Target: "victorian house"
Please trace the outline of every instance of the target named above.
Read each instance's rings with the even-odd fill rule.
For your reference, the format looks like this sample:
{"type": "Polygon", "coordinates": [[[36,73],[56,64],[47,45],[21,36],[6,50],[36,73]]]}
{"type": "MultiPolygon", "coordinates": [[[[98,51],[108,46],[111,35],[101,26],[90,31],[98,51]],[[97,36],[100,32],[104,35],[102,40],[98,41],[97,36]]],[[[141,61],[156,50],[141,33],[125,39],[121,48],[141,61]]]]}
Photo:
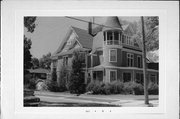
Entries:
{"type": "MultiPolygon", "coordinates": [[[[89,22],[87,30],[74,27],[70,27],[67,32],[66,36],[62,41],[59,47],[52,57],[51,71],[56,71],[58,78],[62,65],[71,68],[71,64],[73,56],[73,51],[78,50],[85,55],[85,67],[83,68],[85,80],[85,83],[88,83],[93,80],[97,80],[105,82],[110,82],[118,80],[122,82],[128,82],[130,81],[139,83],[143,83],[143,71],[142,58],[142,54],[141,39],[134,39],[133,35],[135,31],[133,29],[129,24],[123,25],[122,26],[118,18],[119,17],[107,17],[105,22],[100,25],[96,25],[90,22],[89,22]]],[[[148,68],[147,70],[148,74],[148,78],[150,82],[158,83],[158,63],[155,63],[147,58],[148,64],[147,63],[148,68]]]]}

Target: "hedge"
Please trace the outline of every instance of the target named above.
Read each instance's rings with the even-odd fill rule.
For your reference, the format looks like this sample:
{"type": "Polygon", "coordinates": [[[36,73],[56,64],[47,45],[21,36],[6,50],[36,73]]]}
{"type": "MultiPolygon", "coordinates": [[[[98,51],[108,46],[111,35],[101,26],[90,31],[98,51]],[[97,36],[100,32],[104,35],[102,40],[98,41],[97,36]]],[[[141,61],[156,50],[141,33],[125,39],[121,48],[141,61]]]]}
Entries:
{"type": "MultiPolygon", "coordinates": [[[[92,94],[106,94],[104,95],[113,94],[128,94],[143,95],[144,93],[144,89],[142,84],[137,83],[133,82],[129,82],[123,83],[119,81],[115,81],[110,83],[105,83],[97,81],[93,81],[91,82],[87,85],[86,90],[88,92],[92,92],[92,94]]],[[[148,87],[148,91],[150,95],[152,94],[157,95],[158,93],[158,85],[156,84],[149,84],[148,87]]]]}

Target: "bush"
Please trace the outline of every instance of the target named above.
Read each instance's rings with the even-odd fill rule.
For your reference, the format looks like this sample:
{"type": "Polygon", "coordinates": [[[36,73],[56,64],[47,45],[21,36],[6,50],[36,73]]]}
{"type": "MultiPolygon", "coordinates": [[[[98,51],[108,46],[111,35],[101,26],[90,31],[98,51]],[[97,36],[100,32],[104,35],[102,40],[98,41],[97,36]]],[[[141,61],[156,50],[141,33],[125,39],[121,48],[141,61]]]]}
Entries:
{"type": "Polygon", "coordinates": [[[148,86],[148,91],[149,95],[158,95],[159,93],[159,86],[158,85],[154,83],[150,83],[148,86]]]}
{"type": "Polygon", "coordinates": [[[108,84],[102,83],[104,82],[97,81],[93,81],[91,82],[87,85],[86,89],[87,93],[88,91],[92,91],[93,94],[110,94],[110,85],[108,84]]]}
{"type": "Polygon", "coordinates": [[[108,83],[104,84],[102,86],[102,94],[108,95],[111,94],[111,85],[108,83]]]}
{"type": "MultiPolygon", "coordinates": [[[[138,83],[132,82],[128,82],[124,83],[117,81],[116,81],[109,83],[105,83],[97,81],[92,81],[94,82],[90,82],[87,86],[86,89],[87,93],[88,91],[92,91],[92,94],[106,94],[104,95],[113,94],[129,94],[142,95],[144,94],[144,90],[143,85],[138,83]]],[[[158,85],[156,84],[151,84],[148,86],[148,90],[149,94],[152,94],[157,95],[158,93],[158,85]]]]}
{"type": "Polygon", "coordinates": [[[26,88],[35,90],[36,88],[36,80],[34,77],[33,79],[30,73],[26,73],[28,74],[25,74],[24,79],[24,88],[26,88]]]}
{"type": "Polygon", "coordinates": [[[92,91],[95,85],[96,85],[95,81],[93,81],[89,83],[86,88],[86,92],[92,91]]]}
{"type": "Polygon", "coordinates": [[[106,95],[111,94],[115,94],[122,93],[123,91],[123,84],[119,82],[105,83],[98,81],[92,81],[94,82],[90,82],[87,86],[86,89],[87,93],[88,91],[92,91],[93,94],[104,94],[106,95]]]}
{"type": "Polygon", "coordinates": [[[29,84],[28,88],[30,89],[34,89],[35,91],[36,87],[36,79],[34,78],[32,78],[29,80],[29,84]]]}
{"type": "Polygon", "coordinates": [[[143,86],[141,84],[133,82],[126,82],[128,83],[124,83],[124,90],[125,94],[129,94],[142,95],[144,92],[143,86]]]}
{"type": "Polygon", "coordinates": [[[51,77],[52,75],[51,80],[56,81],[57,79],[57,75],[55,70],[54,69],[51,75],[51,77]]]}
{"type": "Polygon", "coordinates": [[[59,85],[59,87],[57,82],[52,80],[47,80],[49,81],[46,81],[47,88],[49,91],[56,92],[62,92],[66,91],[66,89],[63,85],[59,85]]]}
{"type": "Polygon", "coordinates": [[[131,82],[126,82],[125,84],[124,82],[124,86],[123,90],[125,94],[134,94],[133,87],[133,83],[131,82]]]}
{"type": "Polygon", "coordinates": [[[134,83],[133,86],[133,90],[135,95],[143,95],[144,93],[144,89],[142,85],[138,83],[134,83]]]}
{"type": "Polygon", "coordinates": [[[119,81],[115,81],[110,83],[111,87],[110,88],[110,92],[113,94],[122,94],[124,92],[123,87],[124,89],[124,84],[119,81]]]}

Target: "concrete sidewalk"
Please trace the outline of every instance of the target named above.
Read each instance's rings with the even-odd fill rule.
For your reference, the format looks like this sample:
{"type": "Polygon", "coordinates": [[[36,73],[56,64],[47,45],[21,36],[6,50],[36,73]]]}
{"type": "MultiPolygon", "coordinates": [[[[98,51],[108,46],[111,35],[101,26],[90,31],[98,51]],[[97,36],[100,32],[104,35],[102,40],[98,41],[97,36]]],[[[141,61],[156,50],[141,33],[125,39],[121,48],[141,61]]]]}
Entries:
{"type": "Polygon", "coordinates": [[[158,96],[151,95],[149,96],[150,102],[149,100],[150,104],[149,105],[145,105],[144,102],[144,96],[142,95],[138,96],[134,95],[119,95],[121,94],[113,95],[91,95],[83,94],[79,96],[65,92],[47,92],[35,91],[35,95],[41,99],[41,101],[43,101],[55,103],[88,103],[105,104],[127,107],[157,107],[158,105],[158,96]]]}

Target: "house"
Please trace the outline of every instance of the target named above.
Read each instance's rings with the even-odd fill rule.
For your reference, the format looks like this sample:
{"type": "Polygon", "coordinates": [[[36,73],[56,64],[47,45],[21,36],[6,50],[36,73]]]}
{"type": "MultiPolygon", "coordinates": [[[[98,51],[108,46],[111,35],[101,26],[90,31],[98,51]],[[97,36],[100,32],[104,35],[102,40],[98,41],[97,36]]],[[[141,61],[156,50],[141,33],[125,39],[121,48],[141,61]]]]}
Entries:
{"type": "MultiPolygon", "coordinates": [[[[110,82],[118,80],[122,82],[128,82],[130,81],[139,83],[143,83],[143,73],[142,52],[141,41],[133,38],[133,34],[134,36],[134,31],[130,25],[121,25],[118,17],[107,17],[105,23],[102,23],[102,25],[94,25],[93,23],[89,22],[88,26],[88,30],[78,28],[74,27],[70,27],[65,37],[61,43],[59,47],[52,57],[51,70],[57,72],[57,78],[58,78],[62,65],[66,66],[70,68],[73,56],[73,52],[78,49],[84,54],[85,58],[85,65],[84,69],[85,83],[88,83],[93,80],[97,80],[105,82],[110,82]]],[[[148,75],[148,80],[158,84],[158,68],[147,68],[148,75]]],[[[153,63],[150,60],[149,63],[153,63]]]]}
{"type": "Polygon", "coordinates": [[[29,69],[29,71],[33,78],[40,79],[48,79],[49,77],[50,71],[46,69],[40,68],[36,68],[38,69],[29,69]]]}

